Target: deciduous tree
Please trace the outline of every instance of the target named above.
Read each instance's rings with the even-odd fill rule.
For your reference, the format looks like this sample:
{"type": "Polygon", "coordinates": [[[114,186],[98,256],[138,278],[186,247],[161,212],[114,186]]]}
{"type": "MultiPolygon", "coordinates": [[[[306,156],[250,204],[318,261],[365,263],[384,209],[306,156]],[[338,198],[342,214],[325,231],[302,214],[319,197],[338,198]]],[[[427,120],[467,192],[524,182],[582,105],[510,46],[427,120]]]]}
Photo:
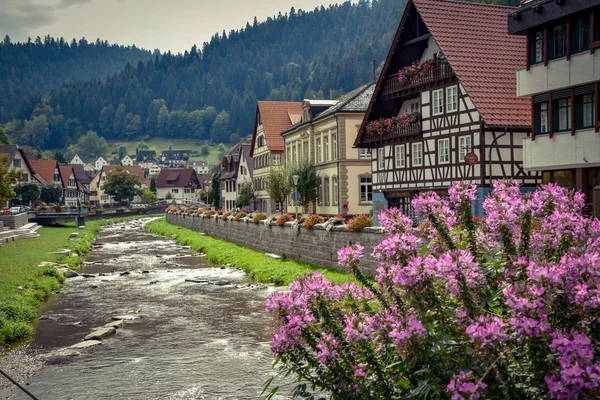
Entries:
{"type": "Polygon", "coordinates": [[[23,182],[17,184],[14,189],[17,196],[21,195],[22,204],[29,204],[33,201],[40,198],[40,187],[38,184],[29,182],[23,182]]]}
{"type": "Polygon", "coordinates": [[[284,169],[277,167],[271,167],[268,174],[267,179],[268,186],[267,187],[267,191],[271,199],[277,203],[284,203],[287,197],[290,193],[292,188],[290,185],[288,177],[286,172],[284,169]]]}
{"type": "Polygon", "coordinates": [[[236,203],[237,207],[242,207],[251,205],[255,201],[255,196],[253,187],[252,182],[245,182],[238,187],[237,199],[236,203]]]}
{"type": "Polygon", "coordinates": [[[313,164],[304,160],[296,166],[292,166],[287,170],[288,182],[290,183],[292,190],[294,188],[292,176],[296,175],[299,177],[297,186],[297,190],[299,194],[299,198],[298,203],[303,207],[306,212],[310,204],[316,202],[319,196],[320,177],[316,171],[313,164]]]}
{"type": "Polygon", "coordinates": [[[0,153],[0,208],[2,208],[6,205],[7,201],[15,197],[15,191],[13,190],[13,186],[17,181],[19,179],[20,175],[19,171],[13,169],[9,169],[7,165],[9,157],[7,154],[0,153]]]}
{"type": "Polygon", "coordinates": [[[106,193],[114,197],[116,202],[121,202],[122,200],[131,201],[139,192],[139,180],[137,176],[132,174],[121,167],[117,167],[116,169],[108,173],[103,188],[106,193]]]}

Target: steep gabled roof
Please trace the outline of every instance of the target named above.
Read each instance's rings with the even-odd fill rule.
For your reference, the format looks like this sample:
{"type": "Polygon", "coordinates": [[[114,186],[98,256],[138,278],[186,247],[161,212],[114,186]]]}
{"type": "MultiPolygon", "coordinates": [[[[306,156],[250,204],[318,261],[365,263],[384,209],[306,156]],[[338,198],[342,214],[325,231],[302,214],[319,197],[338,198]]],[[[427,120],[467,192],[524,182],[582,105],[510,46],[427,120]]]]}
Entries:
{"type": "Polygon", "coordinates": [[[84,169],[84,166],[80,164],[70,164],[73,170],[73,172],[78,183],[84,184],[88,184],[90,183],[90,179],[84,169]]]}
{"type": "MultiPolygon", "coordinates": [[[[58,166],[58,162],[55,160],[30,160],[29,162],[35,177],[40,183],[45,185],[53,183],[54,179],[54,175],[55,171],[58,166]]],[[[78,164],[79,166],[84,167],[82,166],[78,164]]],[[[60,174],[60,168],[59,171],[60,174]]]]}
{"type": "Polygon", "coordinates": [[[72,167],[69,165],[60,165],[59,168],[61,176],[63,186],[64,190],[68,188],[68,184],[72,171],[72,167]]]}
{"type": "Polygon", "coordinates": [[[189,182],[194,180],[200,186],[200,182],[196,173],[192,167],[188,169],[162,169],[160,173],[156,179],[156,188],[183,187],[189,187],[189,182]]]}
{"type": "Polygon", "coordinates": [[[142,168],[138,165],[130,166],[121,166],[109,165],[105,165],[103,168],[104,173],[107,174],[117,169],[117,168],[121,168],[126,171],[133,175],[137,176],[138,180],[142,184],[146,182],[142,168]]]}
{"type": "Polygon", "coordinates": [[[252,148],[251,144],[247,144],[242,146],[242,151],[245,161],[246,159],[246,164],[248,169],[248,173],[251,179],[253,176],[253,159],[251,156],[251,152],[252,148]]]}
{"type": "Polygon", "coordinates": [[[0,145],[0,153],[8,154],[8,160],[6,164],[7,166],[12,163],[17,153],[20,153],[23,160],[28,170],[32,172],[32,168],[29,162],[29,160],[22,147],[17,145],[11,144],[7,144],[5,145],[0,145]]]}
{"type": "Polygon", "coordinates": [[[284,151],[284,141],[281,133],[295,122],[299,121],[303,113],[302,102],[277,102],[259,101],[257,105],[254,128],[252,139],[252,156],[256,140],[257,130],[259,123],[259,117],[262,122],[267,146],[270,151],[284,151]]]}
{"type": "Polygon", "coordinates": [[[517,9],[512,7],[448,0],[408,0],[404,11],[369,105],[366,116],[354,144],[358,145],[370,112],[378,100],[378,95],[386,77],[398,71],[387,71],[399,45],[404,23],[411,12],[415,9],[447,60],[486,124],[490,126],[511,126],[528,127],[531,122],[530,105],[527,99],[516,97],[516,71],[525,66],[526,41],[524,37],[508,35],[508,15],[517,9]]]}
{"type": "Polygon", "coordinates": [[[320,119],[339,112],[364,112],[366,111],[375,88],[375,83],[371,82],[347,93],[340,97],[335,104],[315,117],[313,121],[320,119]]]}

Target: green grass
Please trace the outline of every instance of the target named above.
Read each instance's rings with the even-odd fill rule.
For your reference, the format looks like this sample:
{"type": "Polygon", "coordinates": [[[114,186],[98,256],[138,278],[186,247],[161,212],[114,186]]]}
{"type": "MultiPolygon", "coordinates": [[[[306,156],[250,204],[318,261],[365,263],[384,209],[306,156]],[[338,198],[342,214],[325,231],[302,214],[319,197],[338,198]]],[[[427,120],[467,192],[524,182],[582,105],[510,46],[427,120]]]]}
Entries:
{"type": "MultiPolygon", "coordinates": [[[[208,161],[210,166],[218,165],[221,160],[219,157],[220,153],[218,149],[219,145],[208,143],[209,147],[209,156],[201,156],[201,150],[208,141],[193,139],[179,139],[157,138],[151,138],[153,139],[143,141],[149,146],[148,150],[152,150],[156,151],[158,157],[163,150],[168,150],[170,145],[173,150],[191,150],[196,152],[191,155],[191,159],[195,161],[208,161]]],[[[136,150],[139,140],[137,141],[109,141],[109,144],[112,150],[116,153],[120,146],[126,146],[128,154],[135,155],[136,150]]],[[[224,143],[225,150],[229,150],[231,146],[224,143]]]]}
{"type": "Polygon", "coordinates": [[[193,250],[205,253],[208,261],[215,263],[236,265],[246,272],[254,281],[286,285],[302,275],[314,271],[319,271],[328,279],[337,283],[356,282],[352,276],[342,271],[328,268],[318,267],[307,263],[290,260],[278,260],[267,258],[264,253],[225,241],[216,239],[209,236],[201,236],[195,231],[167,223],[164,219],[149,222],[146,226],[151,232],[172,237],[180,244],[190,246],[193,250]]]}
{"type": "MultiPolygon", "coordinates": [[[[50,293],[59,289],[64,281],[64,276],[52,267],[37,267],[41,262],[45,261],[66,264],[72,268],[77,268],[83,261],[82,256],[88,253],[92,247],[96,234],[102,226],[111,223],[108,219],[87,222],[84,230],[77,230],[75,226],[43,227],[38,231],[40,236],[36,238],[18,240],[14,242],[6,243],[0,246],[0,345],[26,337],[33,332],[32,322],[38,313],[40,304],[50,293]],[[49,253],[69,248],[78,255],[67,257],[49,253]],[[79,237],[75,239],[69,239],[71,232],[79,232],[79,237]]],[[[147,216],[116,218],[111,221],[116,222],[127,219],[149,217],[147,216]]]]}

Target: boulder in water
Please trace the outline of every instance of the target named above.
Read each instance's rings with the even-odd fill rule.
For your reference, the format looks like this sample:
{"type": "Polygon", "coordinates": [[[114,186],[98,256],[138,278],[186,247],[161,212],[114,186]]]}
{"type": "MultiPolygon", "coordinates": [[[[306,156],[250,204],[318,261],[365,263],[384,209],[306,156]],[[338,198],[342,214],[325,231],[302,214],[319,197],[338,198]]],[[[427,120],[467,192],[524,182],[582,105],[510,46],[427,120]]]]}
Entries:
{"type": "Polygon", "coordinates": [[[116,328],[112,327],[105,327],[97,330],[91,333],[84,338],[84,340],[88,341],[89,340],[101,340],[107,337],[116,333],[116,328]]]}
{"type": "Polygon", "coordinates": [[[124,321],[122,320],[115,320],[104,325],[105,328],[113,328],[117,329],[123,327],[124,323],[124,321]]]}
{"type": "Polygon", "coordinates": [[[72,349],[87,348],[96,346],[102,344],[102,342],[98,340],[88,340],[81,342],[71,346],[68,348],[72,349]]]}

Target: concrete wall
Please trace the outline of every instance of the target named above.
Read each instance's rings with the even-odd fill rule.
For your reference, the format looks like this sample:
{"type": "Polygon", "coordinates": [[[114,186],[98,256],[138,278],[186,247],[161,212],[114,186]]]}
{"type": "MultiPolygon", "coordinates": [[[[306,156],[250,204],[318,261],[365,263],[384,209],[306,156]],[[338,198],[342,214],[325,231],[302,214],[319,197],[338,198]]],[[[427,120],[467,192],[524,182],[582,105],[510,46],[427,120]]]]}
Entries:
{"type": "Polygon", "coordinates": [[[167,214],[167,222],[176,225],[205,233],[215,238],[228,241],[260,251],[272,253],[280,255],[285,254],[287,258],[306,262],[320,266],[341,269],[337,262],[337,251],[341,248],[358,243],[365,247],[365,256],[361,263],[362,271],[373,276],[376,266],[376,262],[371,256],[373,246],[379,243],[383,237],[378,228],[365,228],[373,232],[364,232],[358,233],[348,232],[345,226],[337,226],[328,232],[320,225],[311,230],[301,228],[299,233],[292,228],[290,223],[283,227],[279,227],[273,223],[269,226],[262,224],[256,224],[233,220],[223,221],[219,218],[204,218],[194,216],[171,214],[167,214]]]}
{"type": "Polygon", "coordinates": [[[11,215],[0,215],[0,221],[4,227],[11,229],[18,229],[27,224],[28,222],[28,215],[25,211],[23,213],[11,215]]]}

